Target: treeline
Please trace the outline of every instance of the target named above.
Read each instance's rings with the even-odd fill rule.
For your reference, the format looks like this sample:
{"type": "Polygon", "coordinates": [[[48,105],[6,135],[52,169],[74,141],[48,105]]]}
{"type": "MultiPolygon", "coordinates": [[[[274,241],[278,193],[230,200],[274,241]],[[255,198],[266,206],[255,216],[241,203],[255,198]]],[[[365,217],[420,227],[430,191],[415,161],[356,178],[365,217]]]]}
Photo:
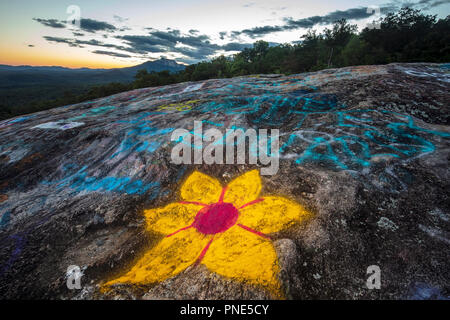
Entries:
{"type": "Polygon", "coordinates": [[[283,44],[271,47],[266,41],[258,41],[252,46],[231,57],[220,56],[211,60],[187,66],[183,71],[176,73],[166,71],[149,73],[142,69],[136,74],[134,82],[129,84],[113,83],[93,87],[82,94],[75,95],[67,93],[59,99],[38,102],[16,109],[1,109],[3,113],[0,117],[6,117],[94,99],[129,90],[147,87],[167,85],[181,82],[205,80],[215,78],[225,78],[252,74],[273,73],[293,74],[354,65],[385,64],[395,62],[450,62],[450,16],[438,20],[436,16],[423,14],[418,10],[404,8],[397,12],[389,14],[375,23],[378,28],[366,28],[358,33],[357,26],[349,23],[345,20],[336,21],[332,27],[320,33],[310,29],[296,44],[283,44]]]}

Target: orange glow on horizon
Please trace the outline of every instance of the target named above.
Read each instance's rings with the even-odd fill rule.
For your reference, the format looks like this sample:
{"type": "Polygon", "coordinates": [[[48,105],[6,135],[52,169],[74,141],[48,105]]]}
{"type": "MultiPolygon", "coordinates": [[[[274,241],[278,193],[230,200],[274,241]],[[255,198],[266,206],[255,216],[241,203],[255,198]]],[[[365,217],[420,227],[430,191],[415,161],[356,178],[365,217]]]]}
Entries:
{"type": "Polygon", "coordinates": [[[122,62],[112,63],[108,61],[103,62],[84,61],[82,60],[76,61],[69,59],[56,59],[50,57],[46,59],[29,59],[25,60],[19,59],[7,59],[3,58],[0,60],[0,64],[15,66],[27,65],[32,66],[57,66],[76,69],[77,68],[105,69],[118,68],[130,67],[140,64],[138,63],[126,63],[122,62]]]}
{"type": "Polygon", "coordinates": [[[119,68],[135,66],[142,62],[135,62],[115,61],[111,57],[98,55],[98,57],[94,57],[82,56],[74,57],[71,55],[58,54],[56,51],[52,54],[46,53],[39,51],[29,50],[23,50],[19,51],[8,50],[3,52],[0,58],[0,64],[12,65],[15,66],[23,65],[38,66],[58,66],[70,68],[119,68]]]}

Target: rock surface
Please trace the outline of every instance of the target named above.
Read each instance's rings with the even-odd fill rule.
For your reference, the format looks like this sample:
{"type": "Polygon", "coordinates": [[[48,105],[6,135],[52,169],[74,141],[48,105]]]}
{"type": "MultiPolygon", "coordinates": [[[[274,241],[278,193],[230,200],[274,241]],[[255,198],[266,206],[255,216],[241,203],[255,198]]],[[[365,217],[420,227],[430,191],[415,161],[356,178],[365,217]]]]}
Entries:
{"type": "Polygon", "coordinates": [[[313,213],[312,218],[298,226],[270,235],[280,263],[280,278],[286,299],[442,299],[450,297],[450,204],[449,200],[450,114],[450,82],[449,65],[427,64],[393,64],[384,66],[360,66],[290,76],[264,75],[207,81],[136,90],[93,101],[54,109],[0,122],[0,298],[69,299],[267,299],[274,298],[262,288],[218,275],[202,265],[192,266],[170,279],[148,286],[123,285],[105,293],[99,290],[101,284],[129,269],[161,237],[146,231],[143,210],[164,206],[178,200],[180,185],[196,169],[225,183],[259,165],[176,165],[171,162],[171,133],[178,128],[193,130],[194,121],[203,121],[203,128],[231,128],[280,129],[280,168],[276,175],[263,177],[263,193],[280,195],[293,199],[313,213]],[[83,273],[81,280],[82,289],[69,290],[66,285],[67,268],[72,265],[80,266],[83,273]],[[378,265],[381,271],[381,289],[367,289],[367,267],[378,265]]]}

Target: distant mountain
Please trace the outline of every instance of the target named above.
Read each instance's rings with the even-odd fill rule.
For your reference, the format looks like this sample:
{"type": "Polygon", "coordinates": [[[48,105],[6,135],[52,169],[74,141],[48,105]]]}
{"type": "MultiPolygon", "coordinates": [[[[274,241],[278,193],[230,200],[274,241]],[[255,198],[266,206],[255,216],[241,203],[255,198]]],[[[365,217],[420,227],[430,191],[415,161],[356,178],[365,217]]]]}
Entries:
{"type": "Polygon", "coordinates": [[[147,72],[158,72],[166,70],[172,72],[176,72],[184,70],[185,66],[177,63],[176,61],[167,59],[160,59],[155,61],[149,61],[139,65],[131,67],[124,68],[110,69],[104,70],[101,74],[101,76],[105,76],[109,78],[116,79],[120,79],[114,81],[126,82],[133,81],[134,77],[139,70],[147,70],[147,72]]]}
{"type": "Polygon", "coordinates": [[[153,61],[149,61],[139,65],[131,67],[125,68],[120,69],[124,71],[129,71],[134,73],[133,76],[138,70],[145,69],[149,72],[154,71],[158,72],[161,71],[168,70],[172,72],[175,72],[180,71],[185,69],[185,65],[179,64],[176,61],[168,59],[158,59],[160,60],[153,61]]]}
{"type": "Polygon", "coordinates": [[[37,85],[77,85],[96,84],[112,82],[132,82],[137,71],[144,69],[150,72],[154,71],[157,72],[167,70],[171,72],[177,72],[183,70],[185,66],[169,59],[161,59],[154,61],[149,61],[136,66],[123,68],[105,69],[97,69],[83,68],[73,69],[56,66],[18,66],[0,65],[0,88],[16,88],[27,87],[37,85]]]}

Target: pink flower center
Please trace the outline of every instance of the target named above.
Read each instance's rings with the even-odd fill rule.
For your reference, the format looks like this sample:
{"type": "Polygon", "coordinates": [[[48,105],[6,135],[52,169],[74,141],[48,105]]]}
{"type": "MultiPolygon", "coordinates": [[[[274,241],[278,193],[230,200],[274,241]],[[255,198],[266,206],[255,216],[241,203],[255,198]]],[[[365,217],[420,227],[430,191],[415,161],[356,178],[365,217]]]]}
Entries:
{"type": "Polygon", "coordinates": [[[223,232],[234,226],[238,218],[238,211],[233,204],[229,203],[224,203],[220,202],[205,207],[200,210],[197,214],[194,221],[193,226],[200,232],[204,234],[215,234],[223,232]]]}

